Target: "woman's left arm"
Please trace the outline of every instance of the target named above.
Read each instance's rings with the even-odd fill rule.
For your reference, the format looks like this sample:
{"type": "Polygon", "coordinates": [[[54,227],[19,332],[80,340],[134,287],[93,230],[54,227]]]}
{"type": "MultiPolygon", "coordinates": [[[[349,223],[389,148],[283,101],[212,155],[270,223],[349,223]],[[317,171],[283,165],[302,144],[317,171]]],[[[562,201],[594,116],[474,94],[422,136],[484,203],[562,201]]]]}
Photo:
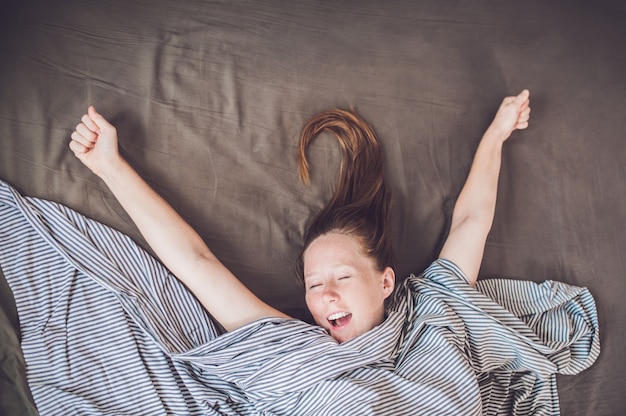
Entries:
{"type": "Polygon", "coordinates": [[[514,130],[527,128],[530,112],[529,90],[524,90],[517,96],[505,97],[493,121],[482,137],[475,155],[469,174],[456,202],[453,212],[450,230],[439,257],[452,261],[462,270],[473,287],[477,279],[483,256],[486,240],[494,219],[498,181],[500,171],[502,146],[514,130]]]}

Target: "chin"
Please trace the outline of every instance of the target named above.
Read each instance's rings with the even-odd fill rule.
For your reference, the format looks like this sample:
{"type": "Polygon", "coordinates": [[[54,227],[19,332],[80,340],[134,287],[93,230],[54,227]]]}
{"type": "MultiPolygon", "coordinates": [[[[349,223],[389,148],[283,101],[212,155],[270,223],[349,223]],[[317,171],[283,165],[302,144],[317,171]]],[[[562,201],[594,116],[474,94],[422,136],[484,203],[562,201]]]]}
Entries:
{"type": "Polygon", "coordinates": [[[330,335],[340,344],[351,340],[361,335],[363,333],[342,333],[340,332],[336,333],[330,332],[330,335]]]}
{"type": "Polygon", "coordinates": [[[355,337],[344,337],[330,334],[339,344],[341,344],[345,342],[349,341],[355,337]]]}

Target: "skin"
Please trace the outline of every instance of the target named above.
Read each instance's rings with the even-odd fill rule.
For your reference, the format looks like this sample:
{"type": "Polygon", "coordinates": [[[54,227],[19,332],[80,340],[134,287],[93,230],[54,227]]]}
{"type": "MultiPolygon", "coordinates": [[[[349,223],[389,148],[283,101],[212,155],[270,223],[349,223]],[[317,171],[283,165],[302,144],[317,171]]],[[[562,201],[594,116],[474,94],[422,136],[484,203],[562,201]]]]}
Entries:
{"type": "Polygon", "coordinates": [[[324,328],[339,342],[344,342],[364,333],[381,323],[385,317],[384,300],[393,292],[395,281],[394,271],[389,267],[382,271],[377,270],[374,260],[363,253],[362,247],[358,240],[347,234],[329,233],[321,236],[314,240],[304,253],[304,276],[306,291],[306,303],[317,324],[324,328]],[[339,312],[350,313],[341,327],[332,325],[328,317],[339,312]]]}
{"type": "MultiPolygon", "coordinates": [[[[90,106],[71,136],[70,148],[78,159],[103,180],[133,220],[145,239],[168,269],[191,290],[204,306],[228,332],[261,318],[270,317],[288,318],[288,316],[263,302],[241,283],[213,254],[200,237],[137,173],[119,154],[116,128],[90,106]]],[[[395,277],[390,267],[380,272],[353,237],[331,233],[314,240],[305,253],[305,273],[307,281],[307,304],[316,322],[327,330],[339,342],[345,342],[373,328],[384,320],[384,300],[392,292],[395,277]],[[327,317],[334,312],[348,312],[352,314],[343,328],[333,328],[327,317]]],[[[439,256],[455,262],[466,275],[473,286],[477,278],[487,236],[493,221],[502,145],[514,130],[527,128],[530,111],[528,90],[504,99],[491,126],[486,131],[478,147],[469,175],[454,208],[451,229],[439,256]]]]}

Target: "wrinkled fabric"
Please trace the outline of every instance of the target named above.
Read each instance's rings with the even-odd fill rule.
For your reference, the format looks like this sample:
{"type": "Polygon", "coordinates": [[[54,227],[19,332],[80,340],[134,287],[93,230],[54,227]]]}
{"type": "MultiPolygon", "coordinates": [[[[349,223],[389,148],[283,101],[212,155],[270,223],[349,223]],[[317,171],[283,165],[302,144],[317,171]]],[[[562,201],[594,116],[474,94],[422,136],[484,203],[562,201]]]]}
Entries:
{"type": "Polygon", "coordinates": [[[22,342],[29,384],[39,411],[43,414],[324,414],[430,414],[529,414],[552,415],[560,413],[555,374],[576,374],[593,363],[599,354],[599,334],[594,300],[586,289],[550,281],[541,284],[508,280],[483,280],[473,289],[459,268],[445,259],[436,260],[420,277],[411,276],[398,288],[384,322],[367,333],[340,345],[321,328],[293,319],[262,319],[223,335],[196,299],[160,264],[127,237],[60,204],[21,196],[5,182],[0,189],[0,263],[15,296],[22,329],[22,342]]]}

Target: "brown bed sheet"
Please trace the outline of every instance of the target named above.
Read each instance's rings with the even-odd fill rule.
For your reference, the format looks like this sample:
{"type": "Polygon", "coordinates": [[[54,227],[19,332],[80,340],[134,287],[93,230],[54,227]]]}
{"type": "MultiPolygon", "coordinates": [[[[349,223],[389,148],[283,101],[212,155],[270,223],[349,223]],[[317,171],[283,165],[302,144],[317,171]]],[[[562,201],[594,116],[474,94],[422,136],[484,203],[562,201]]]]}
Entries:
{"type": "MultiPolygon", "coordinates": [[[[623,114],[626,101],[625,7],[611,2],[527,1],[278,1],[102,1],[8,2],[0,7],[0,175],[24,194],[58,201],[144,242],[105,186],[75,159],[67,147],[70,133],[90,103],[117,126],[122,151],[132,164],[199,232],[224,263],[263,299],[288,313],[307,319],[301,289],[294,276],[294,262],[306,220],[328,199],[338,168],[339,149],[330,138],[321,138],[312,150],[313,186],[299,184],[294,160],[299,130],[308,118],[327,108],[352,106],[375,127],[383,143],[387,178],[394,195],[394,232],[400,276],[420,272],[435,257],[446,232],[454,200],[464,181],[477,143],[504,95],[530,88],[533,108],[530,129],[515,134],[505,147],[496,218],[486,248],[481,276],[563,281],[590,288],[596,299],[602,334],[602,354],[594,367],[577,376],[559,378],[562,415],[626,415],[626,330],[624,247],[626,243],[626,118],[623,114]]],[[[34,413],[23,378],[23,367],[3,359],[1,389],[16,388],[16,395],[2,395],[2,411],[34,413]]],[[[9,289],[3,283],[2,290],[2,357],[19,357],[17,323],[9,289]]]]}

